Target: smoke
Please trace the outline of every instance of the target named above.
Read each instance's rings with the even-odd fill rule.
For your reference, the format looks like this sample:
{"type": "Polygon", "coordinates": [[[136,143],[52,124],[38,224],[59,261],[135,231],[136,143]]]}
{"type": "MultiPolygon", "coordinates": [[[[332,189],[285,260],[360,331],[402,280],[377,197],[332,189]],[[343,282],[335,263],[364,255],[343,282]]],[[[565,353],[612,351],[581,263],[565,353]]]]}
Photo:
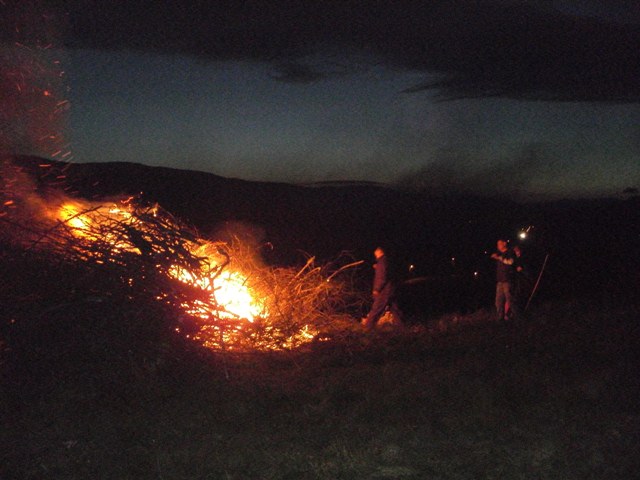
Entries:
{"type": "Polygon", "coordinates": [[[263,227],[244,221],[227,221],[218,225],[210,232],[206,236],[211,240],[217,242],[223,242],[234,247],[233,250],[237,252],[241,252],[245,262],[249,260],[257,265],[263,265],[263,255],[269,251],[272,247],[270,243],[266,241],[266,232],[263,227]]]}
{"type": "Polygon", "coordinates": [[[513,155],[500,161],[464,153],[455,153],[444,154],[437,159],[417,169],[401,175],[396,183],[399,187],[435,195],[476,195],[506,197],[521,199],[530,191],[532,179],[548,172],[553,162],[547,152],[539,145],[529,145],[513,155]]]}
{"type": "Polygon", "coordinates": [[[227,221],[222,224],[217,226],[209,236],[218,241],[229,242],[236,240],[238,240],[249,246],[257,248],[261,246],[265,241],[266,233],[264,228],[247,222],[237,221],[227,221]]]}
{"type": "Polygon", "coordinates": [[[0,200],[2,203],[0,206],[0,217],[9,218],[19,215],[33,216],[45,211],[46,203],[42,196],[38,193],[39,187],[28,172],[13,163],[12,157],[5,155],[0,160],[0,200]]]}

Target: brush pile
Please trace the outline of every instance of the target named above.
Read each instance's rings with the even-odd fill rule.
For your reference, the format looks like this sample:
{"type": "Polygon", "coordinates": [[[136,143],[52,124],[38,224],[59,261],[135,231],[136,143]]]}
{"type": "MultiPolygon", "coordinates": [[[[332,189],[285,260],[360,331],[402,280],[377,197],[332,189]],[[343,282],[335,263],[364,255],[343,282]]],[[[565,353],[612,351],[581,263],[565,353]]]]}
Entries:
{"type": "Polygon", "coordinates": [[[1,216],[4,272],[2,302],[14,306],[5,312],[4,324],[42,316],[43,311],[70,311],[73,305],[90,303],[113,309],[124,302],[137,307],[122,322],[136,322],[135,311],[162,311],[158,323],[213,350],[273,350],[292,349],[320,339],[339,323],[351,321],[348,313],[361,307],[362,298],[353,281],[354,268],[361,263],[343,256],[328,265],[318,266],[312,256],[307,257],[304,266],[291,268],[266,266],[261,259],[255,246],[236,237],[228,242],[207,240],[201,237],[195,228],[186,225],[157,205],[146,205],[138,198],[96,203],[75,199],[51,198],[28,201],[28,208],[21,208],[12,200],[1,216]],[[73,272],[70,278],[63,278],[65,272],[73,272]]]}

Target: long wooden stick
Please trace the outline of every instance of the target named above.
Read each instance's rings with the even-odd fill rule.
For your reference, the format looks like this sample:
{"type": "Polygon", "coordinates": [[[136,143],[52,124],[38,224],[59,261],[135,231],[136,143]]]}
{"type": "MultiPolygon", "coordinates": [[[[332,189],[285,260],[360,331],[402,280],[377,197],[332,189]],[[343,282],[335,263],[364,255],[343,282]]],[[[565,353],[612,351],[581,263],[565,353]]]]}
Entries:
{"type": "Polygon", "coordinates": [[[544,260],[536,282],[527,302],[526,307],[525,305],[524,311],[526,311],[536,291],[540,281],[546,265],[547,261],[549,257],[549,254],[547,253],[544,260]]]}

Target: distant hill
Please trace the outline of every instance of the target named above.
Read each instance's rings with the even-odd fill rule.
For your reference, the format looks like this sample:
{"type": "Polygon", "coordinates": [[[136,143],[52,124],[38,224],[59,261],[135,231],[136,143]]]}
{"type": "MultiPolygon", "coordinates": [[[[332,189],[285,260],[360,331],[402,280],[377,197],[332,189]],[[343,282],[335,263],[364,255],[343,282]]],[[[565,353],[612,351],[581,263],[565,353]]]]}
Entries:
{"type": "Polygon", "coordinates": [[[465,196],[435,196],[396,189],[377,184],[344,183],[301,186],[282,183],[253,182],[221,177],[208,173],[117,162],[97,164],[66,163],[28,156],[14,156],[6,158],[31,176],[40,190],[58,189],[69,195],[95,200],[116,195],[142,195],[148,202],[157,202],[165,209],[199,229],[204,236],[222,236],[225,228],[234,228],[256,235],[260,240],[271,244],[270,260],[279,263],[299,262],[303,251],[324,260],[333,258],[343,251],[348,251],[358,258],[370,259],[372,250],[379,242],[388,245],[403,261],[415,263],[418,269],[427,274],[492,267],[484,252],[492,249],[498,236],[517,240],[518,229],[533,225],[532,237],[525,246],[530,251],[532,260],[537,266],[546,253],[551,254],[550,274],[575,289],[635,281],[640,253],[640,198],[580,200],[525,204],[503,199],[465,196]]]}
{"type": "Polygon", "coordinates": [[[331,256],[343,250],[352,250],[369,255],[378,242],[391,244],[398,250],[447,246],[453,237],[463,240],[483,222],[495,222],[490,215],[483,219],[486,212],[490,213],[499,205],[495,200],[431,198],[424,195],[397,190],[377,184],[315,184],[311,186],[300,186],[282,183],[252,182],[222,177],[207,173],[119,162],[96,164],[66,163],[19,155],[12,160],[38,181],[40,188],[59,189],[69,195],[95,200],[118,195],[141,195],[148,201],[157,202],[164,208],[200,229],[205,235],[214,234],[222,225],[244,223],[264,230],[265,240],[287,250],[302,250],[322,256],[331,256]]]}

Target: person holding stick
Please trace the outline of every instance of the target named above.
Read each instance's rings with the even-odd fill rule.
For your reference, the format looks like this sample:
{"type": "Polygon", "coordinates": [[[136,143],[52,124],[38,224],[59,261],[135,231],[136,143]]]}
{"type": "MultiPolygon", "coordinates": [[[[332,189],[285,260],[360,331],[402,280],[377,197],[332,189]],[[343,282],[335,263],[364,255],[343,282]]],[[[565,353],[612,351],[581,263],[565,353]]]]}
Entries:
{"type": "Polygon", "coordinates": [[[515,266],[514,268],[515,261],[513,253],[508,247],[508,241],[500,238],[497,242],[497,251],[492,254],[491,258],[497,262],[496,271],[496,285],[495,306],[498,321],[506,321],[510,318],[517,318],[517,308],[514,304],[512,292],[514,278],[515,266]]]}

